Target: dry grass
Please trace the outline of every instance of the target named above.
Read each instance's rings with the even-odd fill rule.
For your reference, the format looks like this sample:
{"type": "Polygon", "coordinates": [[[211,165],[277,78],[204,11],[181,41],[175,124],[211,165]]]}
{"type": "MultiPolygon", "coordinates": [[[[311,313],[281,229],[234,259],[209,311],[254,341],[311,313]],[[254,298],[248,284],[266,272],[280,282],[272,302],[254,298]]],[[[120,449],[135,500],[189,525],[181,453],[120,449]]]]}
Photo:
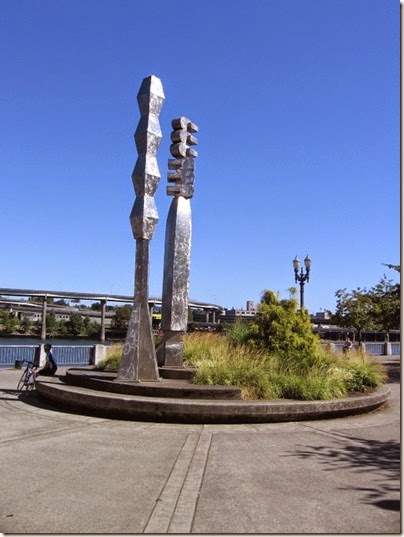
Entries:
{"type": "MultiPolygon", "coordinates": [[[[368,387],[375,387],[386,381],[386,375],[383,367],[377,360],[362,353],[355,353],[345,356],[320,349],[317,355],[309,356],[292,355],[280,358],[268,355],[265,351],[247,345],[237,344],[223,336],[215,333],[195,333],[184,336],[184,365],[196,367],[194,383],[198,384],[238,386],[241,390],[243,399],[276,399],[323,400],[347,396],[351,392],[363,392],[368,387]]],[[[108,371],[118,370],[122,354],[123,345],[114,345],[109,348],[107,357],[97,365],[97,369],[108,371]]]]}
{"type": "Polygon", "coordinates": [[[223,336],[211,333],[203,334],[189,334],[184,338],[186,363],[196,368],[195,383],[204,384],[234,385],[240,387],[244,399],[268,399],[281,398],[307,400],[322,400],[347,396],[350,391],[365,391],[366,387],[374,387],[384,382],[386,377],[383,367],[375,360],[366,355],[353,353],[347,357],[320,350],[317,355],[303,357],[296,354],[280,359],[248,345],[235,345],[223,336]]]}

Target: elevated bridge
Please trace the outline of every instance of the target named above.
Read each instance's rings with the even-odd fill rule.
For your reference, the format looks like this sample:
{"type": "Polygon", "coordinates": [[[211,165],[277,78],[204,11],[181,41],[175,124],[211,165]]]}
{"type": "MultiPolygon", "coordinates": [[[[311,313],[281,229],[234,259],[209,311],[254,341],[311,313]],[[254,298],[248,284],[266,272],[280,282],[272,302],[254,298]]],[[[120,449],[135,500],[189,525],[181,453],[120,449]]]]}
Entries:
{"type": "MultiPolygon", "coordinates": [[[[66,291],[57,291],[30,289],[0,288],[0,297],[37,297],[42,300],[42,316],[41,339],[46,340],[46,323],[47,299],[62,299],[83,300],[96,302],[100,302],[101,308],[101,321],[100,340],[105,342],[105,329],[106,307],[108,302],[134,303],[134,296],[97,293],[76,292],[66,291]]],[[[188,307],[205,311],[207,321],[216,322],[216,316],[224,314],[224,308],[217,304],[188,300],[188,307]]],[[[155,306],[161,306],[162,302],[161,298],[149,297],[148,301],[151,313],[155,306]]]]}

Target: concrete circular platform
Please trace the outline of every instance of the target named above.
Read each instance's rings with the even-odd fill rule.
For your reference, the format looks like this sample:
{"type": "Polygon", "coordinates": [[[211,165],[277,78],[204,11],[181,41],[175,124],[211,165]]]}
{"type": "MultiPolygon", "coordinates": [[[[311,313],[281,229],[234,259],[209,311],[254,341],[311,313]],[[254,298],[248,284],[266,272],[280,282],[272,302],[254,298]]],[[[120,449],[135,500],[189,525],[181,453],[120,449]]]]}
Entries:
{"type": "Polygon", "coordinates": [[[72,368],[67,370],[64,380],[70,385],[79,386],[112,393],[143,396],[150,397],[171,397],[185,399],[241,399],[242,397],[240,388],[233,386],[227,386],[209,385],[203,386],[191,383],[189,379],[183,377],[177,378],[171,376],[167,377],[162,377],[160,381],[144,382],[116,381],[117,374],[112,372],[95,371],[93,368],[72,368]]]}
{"type": "Polygon", "coordinates": [[[186,388],[192,390],[196,388],[188,380],[178,384],[179,380],[165,379],[149,387],[146,383],[124,383],[123,389],[131,393],[119,393],[108,390],[111,384],[116,387],[118,383],[114,382],[112,375],[105,374],[104,380],[90,377],[99,377],[98,373],[87,370],[82,374],[67,372],[65,378],[49,377],[38,378],[36,389],[39,397],[52,404],[74,412],[127,420],[187,423],[262,423],[311,420],[340,417],[368,412],[378,408],[389,398],[390,390],[387,386],[383,386],[368,394],[325,401],[270,400],[244,401],[240,399],[219,398],[220,388],[224,388],[224,394],[227,387],[198,386],[199,397],[180,397],[186,388]],[[213,391],[216,397],[205,398],[201,396],[202,390],[213,391]],[[76,385],[65,383],[73,380],[76,385]],[[94,381],[94,385],[85,384],[94,381]],[[107,390],[101,390],[102,385],[107,390]]]}

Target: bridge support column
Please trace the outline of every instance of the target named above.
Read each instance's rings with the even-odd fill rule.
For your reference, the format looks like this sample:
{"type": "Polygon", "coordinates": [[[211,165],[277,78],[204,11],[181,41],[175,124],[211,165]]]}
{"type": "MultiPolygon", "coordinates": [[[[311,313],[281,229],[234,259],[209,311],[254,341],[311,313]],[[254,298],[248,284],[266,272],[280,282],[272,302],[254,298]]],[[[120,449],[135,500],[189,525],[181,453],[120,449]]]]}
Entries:
{"type": "Polygon", "coordinates": [[[106,309],[106,300],[102,300],[100,301],[101,305],[101,327],[100,340],[101,342],[105,342],[105,329],[106,309]]]}
{"type": "Polygon", "coordinates": [[[46,324],[47,304],[47,296],[46,294],[43,298],[42,316],[41,335],[40,339],[43,340],[47,339],[46,338],[46,324]]]}

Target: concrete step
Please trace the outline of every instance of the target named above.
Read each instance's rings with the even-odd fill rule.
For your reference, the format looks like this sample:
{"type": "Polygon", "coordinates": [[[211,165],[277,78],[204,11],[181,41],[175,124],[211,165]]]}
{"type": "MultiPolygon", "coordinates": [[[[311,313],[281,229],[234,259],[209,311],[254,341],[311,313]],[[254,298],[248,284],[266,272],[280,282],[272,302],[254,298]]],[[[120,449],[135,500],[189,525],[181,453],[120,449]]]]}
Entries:
{"type": "Polygon", "coordinates": [[[159,373],[162,378],[173,379],[177,379],[192,380],[194,376],[195,372],[195,368],[185,367],[164,366],[159,368],[159,373]]]}
{"type": "Polygon", "coordinates": [[[190,399],[241,399],[241,389],[233,386],[201,385],[192,384],[189,380],[174,378],[163,378],[159,381],[140,382],[120,381],[116,380],[117,374],[109,372],[101,372],[88,368],[72,368],[67,370],[64,378],[62,378],[67,384],[85,387],[97,390],[120,394],[136,395],[150,397],[160,397],[190,399]]]}
{"type": "Polygon", "coordinates": [[[189,423],[250,423],[296,421],[331,418],[363,413],[380,407],[388,398],[390,391],[386,385],[367,395],[324,401],[261,400],[256,401],[205,399],[192,399],[161,397],[148,397],[137,395],[111,393],[67,384],[57,377],[44,377],[37,380],[36,389],[39,397],[47,402],[69,411],[111,418],[141,421],[189,423]]]}

